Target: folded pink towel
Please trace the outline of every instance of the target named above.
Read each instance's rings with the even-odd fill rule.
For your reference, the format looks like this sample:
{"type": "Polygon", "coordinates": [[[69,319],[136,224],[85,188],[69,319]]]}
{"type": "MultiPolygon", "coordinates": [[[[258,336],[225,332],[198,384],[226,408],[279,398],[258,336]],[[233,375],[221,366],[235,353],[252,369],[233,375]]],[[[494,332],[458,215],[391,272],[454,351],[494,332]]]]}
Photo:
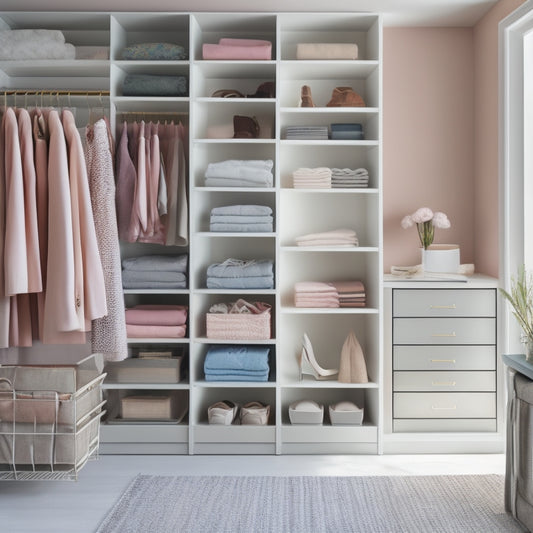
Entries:
{"type": "Polygon", "coordinates": [[[126,310],[126,323],[132,325],[176,326],[185,324],[187,319],[187,307],[183,306],[147,305],[140,305],[126,310]]]}
{"type": "Polygon", "coordinates": [[[304,281],[300,282],[295,282],[295,291],[298,293],[306,292],[319,293],[326,293],[337,294],[336,288],[330,283],[310,281],[304,281]]]}
{"type": "Polygon", "coordinates": [[[140,325],[126,324],[128,338],[181,338],[185,337],[186,331],[186,326],[182,325],[176,326],[148,325],[140,325]]]}
{"type": "Polygon", "coordinates": [[[221,38],[218,44],[204,43],[202,49],[203,59],[210,60],[271,60],[272,54],[272,43],[268,41],[248,39],[241,39],[221,38]]]}
{"type": "Polygon", "coordinates": [[[295,298],[295,306],[302,308],[339,308],[339,300],[333,297],[328,299],[311,299],[313,298],[305,299],[301,299],[295,298]]]}

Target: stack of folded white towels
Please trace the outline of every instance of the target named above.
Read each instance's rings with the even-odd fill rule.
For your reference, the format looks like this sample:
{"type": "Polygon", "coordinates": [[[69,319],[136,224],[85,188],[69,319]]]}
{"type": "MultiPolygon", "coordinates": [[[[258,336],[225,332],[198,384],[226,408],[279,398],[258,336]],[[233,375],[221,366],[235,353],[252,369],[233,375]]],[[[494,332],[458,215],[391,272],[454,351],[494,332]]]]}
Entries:
{"type": "Polygon", "coordinates": [[[76,51],[74,45],[65,42],[65,38],[62,32],[58,30],[34,29],[22,29],[18,30],[0,30],[0,60],[21,60],[44,59],[75,59],[76,55],[76,51]]]}
{"type": "Polygon", "coordinates": [[[331,169],[324,167],[320,167],[318,168],[299,168],[292,173],[293,177],[293,188],[331,188],[332,184],[332,173],[331,169]]]}
{"type": "Polygon", "coordinates": [[[273,221],[272,210],[269,206],[253,205],[232,205],[212,208],[210,216],[210,232],[273,232],[273,221]]]}
{"type": "Polygon", "coordinates": [[[364,188],[368,187],[369,177],[368,170],[365,168],[352,169],[346,168],[341,169],[337,168],[332,168],[331,184],[333,188],[364,188]]]}
{"type": "Polygon", "coordinates": [[[208,187],[273,187],[273,160],[226,160],[221,162],[209,163],[205,175],[205,185],[208,187]]]}
{"type": "Polygon", "coordinates": [[[354,246],[358,246],[359,244],[357,235],[355,231],[350,229],[337,229],[335,230],[299,236],[295,239],[297,246],[342,246],[347,247],[354,246]]]}

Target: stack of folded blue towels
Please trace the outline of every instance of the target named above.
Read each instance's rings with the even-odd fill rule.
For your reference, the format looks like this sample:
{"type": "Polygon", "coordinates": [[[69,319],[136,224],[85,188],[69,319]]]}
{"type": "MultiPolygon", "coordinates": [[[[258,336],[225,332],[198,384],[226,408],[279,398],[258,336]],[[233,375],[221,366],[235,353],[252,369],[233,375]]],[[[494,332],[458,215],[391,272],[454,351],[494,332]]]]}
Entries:
{"type": "Polygon", "coordinates": [[[164,290],[183,289],[187,288],[187,270],[188,254],[182,254],[180,255],[150,255],[140,256],[123,259],[122,281],[124,289],[159,289],[164,290]]]}
{"type": "Polygon", "coordinates": [[[215,207],[211,210],[210,219],[210,232],[273,232],[273,221],[272,210],[269,206],[253,205],[232,205],[228,206],[215,207]]]}
{"type": "Polygon", "coordinates": [[[206,381],[239,381],[262,382],[268,381],[269,371],[269,355],[270,347],[251,345],[218,345],[209,347],[204,363],[204,371],[206,381]]]}
{"type": "Polygon", "coordinates": [[[229,258],[223,262],[210,265],[207,270],[207,288],[214,289],[274,289],[274,266],[273,261],[269,259],[255,260],[244,260],[229,258]]]}

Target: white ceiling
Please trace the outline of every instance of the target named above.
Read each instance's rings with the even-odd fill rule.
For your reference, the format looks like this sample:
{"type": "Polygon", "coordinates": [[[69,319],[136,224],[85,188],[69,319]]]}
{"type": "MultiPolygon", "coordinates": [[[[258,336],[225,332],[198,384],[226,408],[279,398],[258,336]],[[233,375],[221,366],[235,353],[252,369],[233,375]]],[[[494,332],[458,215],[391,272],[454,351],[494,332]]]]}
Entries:
{"type": "Polygon", "coordinates": [[[366,11],[382,13],[385,26],[472,26],[499,0],[261,0],[153,0],[149,2],[142,0],[68,0],[0,0],[0,8],[5,11],[173,11],[196,12],[202,11],[223,12],[340,12],[366,11]]]}

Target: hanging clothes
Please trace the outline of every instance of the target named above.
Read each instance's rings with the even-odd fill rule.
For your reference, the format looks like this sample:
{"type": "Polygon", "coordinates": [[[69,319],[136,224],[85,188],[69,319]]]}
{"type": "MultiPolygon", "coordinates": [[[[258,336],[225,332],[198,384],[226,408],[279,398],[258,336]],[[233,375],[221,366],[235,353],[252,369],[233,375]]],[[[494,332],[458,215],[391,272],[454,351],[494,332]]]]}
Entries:
{"type": "Polygon", "coordinates": [[[151,123],[142,122],[129,124],[123,123],[117,155],[117,176],[116,205],[120,238],[129,242],[140,242],[184,246],[188,244],[188,207],[187,192],[186,131],[183,125],[151,123]]]}
{"type": "Polygon", "coordinates": [[[4,245],[5,239],[6,198],[5,166],[5,155],[4,128],[6,117],[4,113],[0,127],[0,348],[7,348],[9,344],[10,301],[10,297],[6,295],[5,288],[4,245]]]}
{"type": "Polygon", "coordinates": [[[86,128],[86,161],[97,242],[104,275],[107,309],[107,316],[93,320],[91,339],[92,351],[103,353],[106,360],[115,361],[124,359],[128,356],[124,301],[122,287],[120,251],[118,245],[118,231],[114,200],[115,196],[115,181],[113,169],[112,146],[106,121],[102,118],[93,125],[86,128]]]}

